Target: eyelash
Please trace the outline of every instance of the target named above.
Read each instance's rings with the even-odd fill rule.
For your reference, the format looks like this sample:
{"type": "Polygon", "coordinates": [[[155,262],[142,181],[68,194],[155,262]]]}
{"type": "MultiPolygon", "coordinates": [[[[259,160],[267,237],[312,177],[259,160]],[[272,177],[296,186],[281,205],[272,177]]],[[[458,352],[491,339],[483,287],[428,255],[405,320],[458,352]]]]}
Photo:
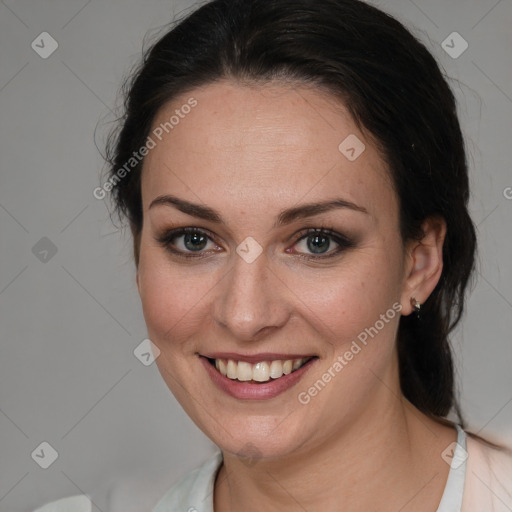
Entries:
{"type": "MultiPolygon", "coordinates": [[[[331,228],[319,227],[321,228],[310,228],[302,230],[296,234],[297,237],[293,245],[295,245],[302,240],[307,238],[312,235],[322,235],[332,239],[340,246],[332,252],[320,256],[306,255],[303,253],[297,253],[297,256],[310,260],[316,261],[331,258],[336,256],[345,250],[354,247],[355,243],[350,239],[344,235],[338,233],[331,228]]],[[[205,254],[186,252],[172,248],[172,242],[180,236],[187,234],[197,234],[204,235],[210,240],[217,243],[214,236],[206,230],[193,227],[185,227],[165,232],[160,236],[155,237],[155,240],[167,250],[180,257],[188,259],[193,258],[197,259],[207,257],[205,254]]]]}

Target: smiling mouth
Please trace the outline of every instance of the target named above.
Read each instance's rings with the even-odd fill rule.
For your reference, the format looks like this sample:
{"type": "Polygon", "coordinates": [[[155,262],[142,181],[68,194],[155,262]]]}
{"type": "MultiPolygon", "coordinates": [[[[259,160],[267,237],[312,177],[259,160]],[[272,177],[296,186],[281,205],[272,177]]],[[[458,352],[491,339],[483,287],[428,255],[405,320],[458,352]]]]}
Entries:
{"type": "Polygon", "coordinates": [[[232,380],[253,383],[263,383],[278,379],[299,369],[316,356],[303,357],[305,358],[282,360],[262,361],[254,364],[244,361],[237,361],[230,359],[216,359],[208,358],[209,363],[216,368],[216,370],[224,376],[232,380]]]}

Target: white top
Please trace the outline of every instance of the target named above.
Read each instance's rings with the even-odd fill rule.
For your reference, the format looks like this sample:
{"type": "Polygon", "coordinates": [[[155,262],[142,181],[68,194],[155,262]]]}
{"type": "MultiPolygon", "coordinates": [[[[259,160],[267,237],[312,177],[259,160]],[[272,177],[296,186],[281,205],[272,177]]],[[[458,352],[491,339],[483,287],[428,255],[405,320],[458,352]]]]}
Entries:
{"type": "MultiPolygon", "coordinates": [[[[436,512],[512,512],[512,451],[504,449],[499,450],[466,432],[456,423],[457,434],[457,442],[447,448],[443,453],[443,457],[451,466],[441,500],[436,512]]],[[[222,454],[219,450],[200,467],[188,473],[169,489],[153,508],[151,512],[214,512],[213,503],[214,486],[216,475],[222,463],[222,454]]],[[[46,505],[33,512],[91,512],[92,508],[90,498],[84,495],[69,497],[46,505]]],[[[118,512],[110,509],[103,512],[118,512]]]]}
{"type": "MultiPolygon", "coordinates": [[[[173,487],[169,490],[157,505],[152,512],[164,512],[189,511],[214,512],[213,503],[213,495],[215,478],[222,461],[222,453],[218,452],[198,469],[187,474],[173,487]]],[[[466,434],[459,425],[455,425],[458,432],[457,443],[454,447],[453,457],[447,481],[440,504],[436,512],[460,512],[462,503],[466,469],[466,434]]]]}

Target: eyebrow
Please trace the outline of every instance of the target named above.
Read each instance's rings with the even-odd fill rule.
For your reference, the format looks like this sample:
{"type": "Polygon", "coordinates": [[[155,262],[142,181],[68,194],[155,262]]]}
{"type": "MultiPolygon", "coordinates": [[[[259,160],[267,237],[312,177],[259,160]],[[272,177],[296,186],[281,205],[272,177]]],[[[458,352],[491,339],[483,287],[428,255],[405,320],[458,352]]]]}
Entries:
{"type": "MultiPolygon", "coordinates": [[[[283,210],[279,214],[274,225],[275,228],[292,223],[296,220],[313,216],[332,210],[337,209],[344,208],[368,214],[367,209],[354,203],[341,198],[335,199],[323,202],[309,203],[283,210]]],[[[159,205],[173,206],[182,212],[191,216],[210,221],[217,224],[226,224],[219,212],[210,207],[193,203],[169,194],[159,196],[151,202],[149,209],[159,205]]]]}

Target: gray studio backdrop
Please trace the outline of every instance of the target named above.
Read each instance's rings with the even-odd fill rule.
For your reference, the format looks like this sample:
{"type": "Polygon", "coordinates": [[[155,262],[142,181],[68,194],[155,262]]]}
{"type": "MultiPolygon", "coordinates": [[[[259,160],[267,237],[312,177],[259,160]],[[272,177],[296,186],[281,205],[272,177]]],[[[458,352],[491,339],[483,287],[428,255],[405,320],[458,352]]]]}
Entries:
{"type": "MultiPolygon", "coordinates": [[[[136,347],[147,337],[135,283],[130,237],[111,224],[105,203],[93,197],[103,163],[93,140],[94,129],[99,146],[108,127],[102,119],[111,119],[122,78],[140,57],[143,40],[194,4],[167,0],[2,0],[0,4],[0,328],[0,512],[24,512],[58,497],[108,488],[114,478],[127,482],[140,481],[162,493],[182,473],[202,462],[215,448],[182,412],[153,365],[146,366],[136,347]]],[[[373,3],[401,19],[428,45],[452,79],[467,140],[473,189],[472,212],[479,231],[480,261],[477,284],[468,304],[466,319],[453,341],[462,406],[470,424],[470,430],[503,442],[512,443],[512,264],[512,146],[510,142],[512,111],[512,5],[510,0],[391,0],[373,3]]],[[[97,507],[106,506],[98,490],[97,507]]]]}

